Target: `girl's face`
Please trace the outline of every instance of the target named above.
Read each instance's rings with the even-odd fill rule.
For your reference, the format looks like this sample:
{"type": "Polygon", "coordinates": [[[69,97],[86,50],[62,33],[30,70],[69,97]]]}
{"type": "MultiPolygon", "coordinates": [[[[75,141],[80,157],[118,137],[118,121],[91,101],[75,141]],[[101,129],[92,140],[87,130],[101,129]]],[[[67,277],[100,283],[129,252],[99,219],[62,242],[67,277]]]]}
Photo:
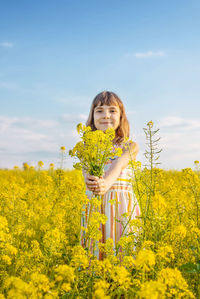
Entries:
{"type": "Polygon", "coordinates": [[[94,124],[96,128],[96,129],[104,131],[109,128],[113,128],[115,130],[117,129],[120,123],[120,109],[118,105],[110,105],[112,106],[105,105],[101,105],[103,106],[98,105],[94,110],[94,124]]]}

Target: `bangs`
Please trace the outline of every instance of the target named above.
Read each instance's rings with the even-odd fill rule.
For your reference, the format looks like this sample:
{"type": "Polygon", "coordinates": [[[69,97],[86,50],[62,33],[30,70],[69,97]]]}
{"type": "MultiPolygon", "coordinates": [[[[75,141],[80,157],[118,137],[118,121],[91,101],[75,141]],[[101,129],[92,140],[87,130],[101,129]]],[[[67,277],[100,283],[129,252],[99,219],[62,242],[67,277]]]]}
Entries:
{"type": "Polygon", "coordinates": [[[105,105],[109,106],[113,105],[115,106],[119,106],[119,104],[117,100],[111,93],[107,92],[108,93],[104,93],[97,95],[97,96],[94,101],[93,103],[93,107],[96,108],[97,106],[101,106],[105,105]]]}

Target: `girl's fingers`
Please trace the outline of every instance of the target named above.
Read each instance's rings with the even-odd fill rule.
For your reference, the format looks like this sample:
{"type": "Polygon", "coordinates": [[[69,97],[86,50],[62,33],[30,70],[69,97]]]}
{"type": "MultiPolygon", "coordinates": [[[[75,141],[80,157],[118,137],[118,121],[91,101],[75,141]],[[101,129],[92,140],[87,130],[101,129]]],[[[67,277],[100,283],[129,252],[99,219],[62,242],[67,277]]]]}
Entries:
{"type": "Polygon", "coordinates": [[[97,184],[97,181],[95,180],[91,180],[87,178],[86,178],[85,182],[88,183],[93,184],[97,184]]]}
{"type": "Polygon", "coordinates": [[[98,182],[96,181],[87,180],[86,178],[85,182],[87,186],[93,187],[102,186],[103,184],[103,182],[99,180],[98,182]]]}
{"type": "Polygon", "coordinates": [[[91,186],[97,186],[97,183],[92,181],[91,183],[91,181],[87,181],[86,184],[86,185],[91,186]]]}
{"type": "Polygon", "coordinates": [[[103,193],[104,195],[105,191],[105,185],[103,184],[99,186],[98,185],[95,189],[95,192],[99,193],[103,193]]]}
{"type": "Polygon", "coordinates": [[[93,191],[97,188],[95,186],[91,186],[87,185],[87,188],[91,191],[93,191]]]}
{"type": "Polygon", "coordinates": [[[91,186],[87,185],[87,188],[93,191],[96,189],[96,186],[91,186]]]}
{"type": "Polygon", "coordinates": [[[98,184],[99,187],[104,187],[105,185],[104,179],[99,179],[98,184]]]}
{"type": "Polygon", "coordinates": [[[95,176],[94,176],[87,174],[86,179],[93,181],[98,181],[99,179],[99,177],[95,176]]]}
{"type": "Polygon", "coordinates": [[[105,184],[104,180],[102,176],[100,177],[93,176],[89,175],[87,175],[85,181],[87,188],[91,191],[95,193],[93,194],[99,195],[103,195],[105,192],[105,184]]]}

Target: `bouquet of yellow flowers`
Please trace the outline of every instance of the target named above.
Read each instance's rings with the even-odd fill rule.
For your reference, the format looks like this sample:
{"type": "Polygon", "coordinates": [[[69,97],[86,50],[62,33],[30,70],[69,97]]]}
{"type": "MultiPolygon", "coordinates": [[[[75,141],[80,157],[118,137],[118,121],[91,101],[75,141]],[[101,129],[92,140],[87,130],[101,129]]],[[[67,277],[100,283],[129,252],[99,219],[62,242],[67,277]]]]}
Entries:
{"type": "MultiPolygon", "coordinates": [[[[77,143],[73,149],[69,151],[69,155],[79,160],[78,163],[73,164],[75,168],[82,169],[89,174],[99,177],[103,175],[104,171],[104,166],[108,160],[117,156],[121,156],[123,150],[114,146],[113,141],[115,137],[115,133],[114,129],[110,128],[104,132],[100,130],[92,131],[90,127],[79,124],[77,126],[77,130],[80,136],[81,140],[77,143]]],[[[84,244],[84,247],[88,249],[91,248],[92,243],[93,253],[96,246],[96,241],[100,241],[102,234],[99,228],[101,224],[105,224],[107,217],[101,213],[100,209],[101,201],[101,196],[92,194],[92,198],[83,206],[82,222],[81,231],[81,238],[84,244]]]]}
{"type": "Polygon", "coordinates": [[[100,130],[92,131],[88,125],[87,127],[81,124],[77,124],[77,130],[82,140],[78,142],[73,149],[69,151],[69,155],[79,159],[79,162],[74,164],[74,167],[81,169],[81,168],[91,175],[98,176],[98,177],[102,176],[104,171],[104,167],[106,163],[110,158],[114,158],[116,156],[121,156],[122,152],[122,148],[115,148],[112,141],[115,137],[115,133],[114,129],[110,128],[104,132],[100,130]]]}

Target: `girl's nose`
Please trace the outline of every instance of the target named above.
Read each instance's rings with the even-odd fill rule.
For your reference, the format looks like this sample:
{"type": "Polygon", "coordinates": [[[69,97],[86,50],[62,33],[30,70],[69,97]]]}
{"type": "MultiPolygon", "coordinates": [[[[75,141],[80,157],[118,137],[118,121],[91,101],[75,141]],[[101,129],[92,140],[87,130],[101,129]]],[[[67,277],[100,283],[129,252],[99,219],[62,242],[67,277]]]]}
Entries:
{"type": "Polygon", "coordinates": [[[104,115],[105,118],[109,118],[110,116],[110,112],[107,110],[105,110],[104,115]]]}

